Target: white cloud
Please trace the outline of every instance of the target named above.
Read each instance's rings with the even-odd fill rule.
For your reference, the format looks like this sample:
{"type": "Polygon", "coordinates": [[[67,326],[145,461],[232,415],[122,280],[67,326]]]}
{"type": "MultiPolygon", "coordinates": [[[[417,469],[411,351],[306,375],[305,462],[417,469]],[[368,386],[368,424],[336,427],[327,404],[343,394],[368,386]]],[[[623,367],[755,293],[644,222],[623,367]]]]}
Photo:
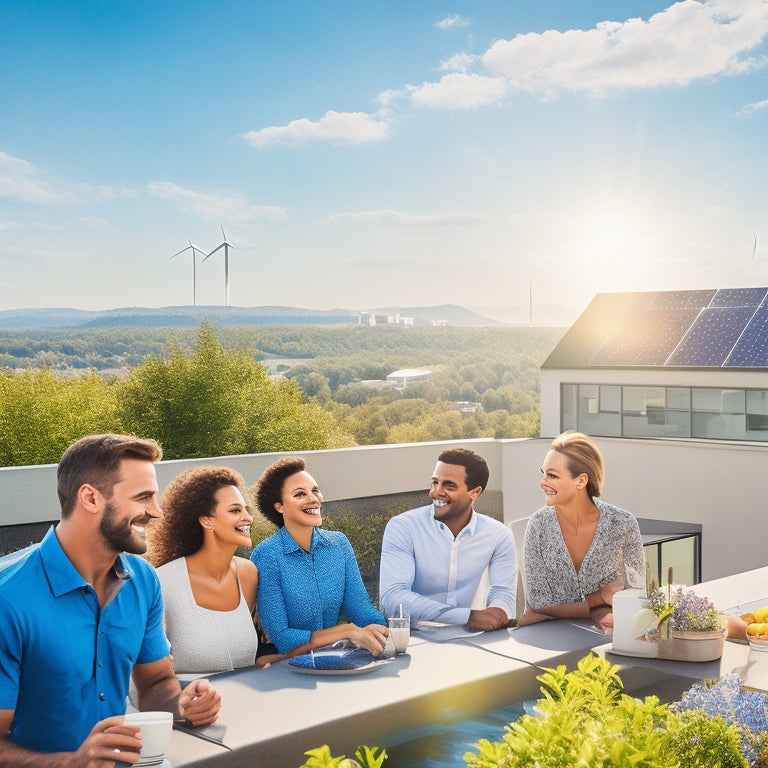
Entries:
{"type": "Polygon", "coordinates": [[[454,13],[448,15],[440,21],[435,24],[435,27],[443,30],[458,27],[465,27],[470,24],[469,20],[454,13]]]}
{"type": "Polygon", "coordinates": [[[117,191],[107,186],[93,186],[85,183],[71,184],[53,184],[45,179],[43,171],[34,165],[22,159],[0,152],[0,197],[2,197],[36,205],[49,205],[80,204],[98,200],[109,201],[119,197],[125,197],[135,195],[133,191],[124,188],[117,191]]]}
{"type": "Polygon", "coordinates": [[[332,224],[359,223],[388,226],[394,225],[424,228],[436,227],[440,228],[448,226],[455,227],[472,227],[486,224],[486,218],[475,214],[449,214],[415,215],[393,210],[374,210],[376,211],[348,212],[332,216],[330,220],[332,224]]]}
{"type": "Polygon", "coordinates": [[[424,83],[420,86],[408,86],[411,96],[411,100],[414,105],[433,108],[472,109],[494,103],[500,100],[507,88],[505,80],[500,77],[489,77],[477,74],[451,73],[442,77],[438,83],[424,83]]]}
{"type": "Polygon", "coordinates": [[[403,93],[401,90],[389,89],[379,94],[376,99],[384,108],[388,107],[403,97],[403,93]]]}
{"type": "Polygon", "coordinates": [[[77,202],[77,196],[70,190],[55,188],[42,178],[42,171],[27,161],[0,152],[0,197],[8,198],[39,205],[54,205],[77,202]]]}
{"type": "Polygon", "coordinates": [[[744,106],[736,115],[738,117],[750,117],[755,114],[760,113],[764,111],[768,111],[768,100],[764,100],[762,101],[750,103],[744,106]]]}
{"type": "Polygon", "coordinates": [[[768,33],[768,2],[752,0],[683,0],[645,20],[636,17],[623,22],[603,21],[591,29],[521,34],[509,40],[497,40],[481,57],[460,52],[440,63],[439,70],[453,72],[438,81],[406,86],[414,105],[436,108],[471,109],[488,105],[498,101],[511,90],[536,93],[545,98],[560,90],[584,91],[597,95],[612,91],[686,84],[699,79],[735,75],[766,67],[768,58],[755,52],[768,33]],[[481,74],[467,74],[480,61],[485,71],[481,74]]]}
{"type": "Polygon", "coordinates": [[[457,72],[465,72],[481,60],[479,56],[465,53],[459,53],[440,63],[439,68],[442,71],[457,72]]]}
{"type": "Polygon", "coordinates": [[[181,210],[195,213],[209,220],[246,224],[261,221],[277,222],[287,217],[287,212],[285,208],[273,206],[248,206],[244,197],[236,193],[225,195],[213,195],[182,188],[172,182],[152,181],[148,186],[149,191],[153,196],[175,202],[181,210]]]}
{"type": "Polygon", "coordinates": [[[507,80],[512,88],[526,91],[550,92],[560,88],[601,93],[609,90],[642,88],[686,84],[696,79],[735,74],[764,66],[766,60],[749,55],[768,33],[768,3],[751,0],[683,0],[654,15],[647,21],[635,18],[622,22],[604,21],[591,30],[547,31],[541,34],[530,33],[495,42],[482,57],[487,72],[507,80]]]}
{"type": "Polygon", "coordinates": [[[343,113],[328,111],[319,121],[312,121],[306,118],[295,120],[284,126],[274,126],[242,134],[243,138],[253,146],[258,148],[272,144],[281,144],[298,145],[313,142],[327,142],[339,144],[358,144],[383,140],[388,134],[388,124],[364,112],[349,112],[343,113]]]}

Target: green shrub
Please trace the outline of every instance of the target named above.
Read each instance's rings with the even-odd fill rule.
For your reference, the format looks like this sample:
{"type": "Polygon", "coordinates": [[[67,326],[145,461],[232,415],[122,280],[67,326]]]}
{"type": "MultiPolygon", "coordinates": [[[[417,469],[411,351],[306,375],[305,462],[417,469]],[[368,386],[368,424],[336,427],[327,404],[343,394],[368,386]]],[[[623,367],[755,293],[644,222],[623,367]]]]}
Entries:
{"type": "Polygon", "coordinates": [[[500,743],[481,739],[477,745],[478,752],[467,752],[463,758],[469,768],[562,768],[567,765],[589,768],[740,768],[747,765],[739,750],[739,731],[719,717],[711,717],[702,711],[676,713],[652,695],[641,701],[624,693],[617,666],[599,657],[591,655],[580,660],[576,669],[568,673],[564,664],[539,676],[544,697],[537,702],[538,715],[524,715],[508,727],[500,743]]]}
{"type": "Polygon", "coordinates": [[[305,752],[309,759],[298,768],[380,768],[387,757],[386,751],[377,747],[359,746],[355,752],[355,759],[347,758],[343,755],[336,757],[332,756],[328,745],[322,746],[305,752]]]}

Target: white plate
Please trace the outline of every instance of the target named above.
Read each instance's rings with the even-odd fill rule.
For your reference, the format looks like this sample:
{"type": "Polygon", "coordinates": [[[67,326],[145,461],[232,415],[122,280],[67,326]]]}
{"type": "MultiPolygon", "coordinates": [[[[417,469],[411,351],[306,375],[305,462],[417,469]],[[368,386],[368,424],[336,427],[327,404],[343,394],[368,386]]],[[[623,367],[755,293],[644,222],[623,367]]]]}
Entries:
{"type": "Polygon", "coordinates": [[[351,675],[364,674],[373,671],[379,667],[388,663],[391,659],[379,659],[360,667],[349,669],[321,669],[309,667],[301,667],[293,665],[288,662],[289,668],[295,672],[316,675],[351,675]]]}

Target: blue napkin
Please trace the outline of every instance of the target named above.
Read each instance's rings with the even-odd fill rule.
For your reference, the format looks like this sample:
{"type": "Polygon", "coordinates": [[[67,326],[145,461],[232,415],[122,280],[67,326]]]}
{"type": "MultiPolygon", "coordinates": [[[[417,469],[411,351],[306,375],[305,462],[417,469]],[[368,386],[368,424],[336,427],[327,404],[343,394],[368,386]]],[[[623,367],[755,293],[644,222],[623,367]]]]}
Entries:
{"type": "Polygon", "coordinates": [[[326,647],[289,659],[288,663],[293,666],[310,669],[329,670],[342,670],[357,669],[371,663],[377,659],[366,648],[343,648],[326,647]]]}

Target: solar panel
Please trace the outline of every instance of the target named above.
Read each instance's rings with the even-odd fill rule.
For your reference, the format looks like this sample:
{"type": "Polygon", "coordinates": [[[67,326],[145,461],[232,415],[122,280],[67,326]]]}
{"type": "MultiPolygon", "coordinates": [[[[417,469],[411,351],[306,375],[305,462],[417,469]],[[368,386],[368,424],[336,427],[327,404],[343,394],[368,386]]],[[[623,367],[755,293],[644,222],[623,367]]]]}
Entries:
{"type": "Polygon", "coordinates": [[[722,289],[718,290],[710,305],[712,307],[750,307],[757,308],[762,304],[768,294],[768,288],[744,288],[740,289],[722,289]]]}
{"type": "Polygon", "coordinates": [[[545,367],[635,367],[768,368],[768,287],[704,290],[599,294],[545,362],[545,367]]]}
{"type": "Polygon", "coordinates": [[[742,334],[725,364],[726,367],[733,368],[739,367],[768,368],[768,306],[762,306],[754,315],[742,334]]]}
{"type": "Polygon", "coordinates": [[[699,309],[695,307],[686,309],[649,309],[630,313],[610,334],[590,360],[590,365],[609,366],[662,366],[699,313],[699,309]]]}
{"type": "Polygon", "coordinates": [[[729,307],[705,308],[701,312],[680,343],[666,362],[665,366],[719,367],[723,365],[746,325],[755,313],[754,307],[729,307]]]}
{"type": "Polygon", "coordinates": [[[709,305],[717,290],[693,290],[691,291],[677,291],[661,292],[657,294],[650,307],[651,310],[666,309],[702,308],[709,305]]]}

